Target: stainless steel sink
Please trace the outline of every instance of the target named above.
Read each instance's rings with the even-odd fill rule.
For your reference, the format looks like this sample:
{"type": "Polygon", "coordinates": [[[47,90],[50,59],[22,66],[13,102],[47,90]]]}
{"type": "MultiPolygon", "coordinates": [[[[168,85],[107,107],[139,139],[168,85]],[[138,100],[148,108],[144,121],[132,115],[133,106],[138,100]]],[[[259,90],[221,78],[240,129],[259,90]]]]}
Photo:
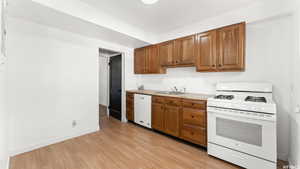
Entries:
{"type": "Polygon", "coordinates": [[[185,94],[183,92],[175,91],[161,91],[156,93],[161,94],[174,95],[180,95],[185,94]]]}

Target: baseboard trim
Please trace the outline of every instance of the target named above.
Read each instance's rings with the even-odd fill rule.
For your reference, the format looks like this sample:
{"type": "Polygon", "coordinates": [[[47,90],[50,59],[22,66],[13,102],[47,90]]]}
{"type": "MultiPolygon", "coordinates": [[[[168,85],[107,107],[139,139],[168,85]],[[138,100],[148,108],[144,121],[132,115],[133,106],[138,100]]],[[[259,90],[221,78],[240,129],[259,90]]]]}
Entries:
{"type": "Polygon", "coordinates": [[[99,131],[100,130],[99,126],[95,129],[87,129],[76,133],[68,136],[63,137],[59,137],[50,139],[43,141],[39,142],[41,143],[37,143],[30,145],[30,146],[15,150],[11,151],[10,154],[11,157],[28,152],[44,147],[54,144],[64,141],[74,138],[78,137],[95,132],[99,131]]]}

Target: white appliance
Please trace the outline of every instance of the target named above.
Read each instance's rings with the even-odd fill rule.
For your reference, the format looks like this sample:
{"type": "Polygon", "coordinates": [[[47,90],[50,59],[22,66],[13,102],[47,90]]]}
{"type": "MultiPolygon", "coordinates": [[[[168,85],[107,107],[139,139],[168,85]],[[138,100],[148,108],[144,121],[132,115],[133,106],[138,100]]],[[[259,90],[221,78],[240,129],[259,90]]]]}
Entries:
{"type": "Polygon", "coordinates": [[[276,105],[272,99],[272,85],[264,83],[221,83],[217,85],[217,92],[215,98],[208,98],[208,154],[230,162],[245,168],[252,169],[276,169],[277,161],[276,134],[276,105]]]}
{"type": "Polygon", "coordinates": [[[136,123],[145,127],[150,128],[151,128],[151,110],[152,98],[150,95],[146,95],[136,94],[134,96],[134,119],[135,123],[136,123]]]}

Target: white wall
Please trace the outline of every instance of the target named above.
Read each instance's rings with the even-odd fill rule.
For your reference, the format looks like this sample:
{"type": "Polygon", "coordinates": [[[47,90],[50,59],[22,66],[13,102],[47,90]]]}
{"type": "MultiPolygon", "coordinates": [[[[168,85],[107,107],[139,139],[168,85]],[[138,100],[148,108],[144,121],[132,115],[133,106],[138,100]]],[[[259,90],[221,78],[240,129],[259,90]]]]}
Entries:
{"type": "Polygon", "coordinates": [[[295,45],[296,51],[293,60],[293,66],[292,64],[293,73],[293,77],[292,84],[293,88],[292,95],[292,106],[291,121],[290,148],[290,153],[289,160],[291,164],[300,167],[300,117],[299,110],[295,110],[300,106],[300,77],[299,79],[300,69],[299,65],[300,61],[300,2],[298,5],[298,11],[295,12],[295,24],[294,28],[297,35],[297,40],[295,41],[296,47],[295,45]]]}
{"type": "Polygon", "coordinates": [[[167,90],[176,85],[180,88],[186,87],[188,92],[213,94],[215,90],[215,85],[218,82],[233,81],[258,81],[269,82],[274,85],[274,96],[275,100],[278,104],[278,145],[279,157],[282,159],[287,159],[289,146],[288,142],[289,134],[289,126],[288,115],[290,111],[290,95],[289,97],[291,80],[290,73],[290,57],[292,53],[290,45],[294,35],[291,32],[291,26],[292,20],[290,16],[286,16],[280,18],[272,19],[250,24],[247,24],[246,59],[246,71],[237,73],[197,73],[194,68],[169,68],[166,75],[143,75],[139,76],[139,83],[144,84],[146,89],[167,90]]]}
{"type": "MultiPolygon", "coordinates": [[[[9,119],[9,115],[7,110],[6,93],[6,75],[7,71],[6,66],[6,61],[7,61],[1,53],[0,56],[0,169],[8,169],[9,158],[8,149],[8,143],[9,139],[8,138],[8,133],[9,127],[8,129],[9,124],[8,123],[9,119]]],[[[0,22],[1,24],[2,14],[2,8],[1,6],[3,2],[2,0],[0,2],[0,22]]],[[[0,39],[2,38],[2,32],[0,35],[0,39]]],[[[1,39],[0,41],[0,47],[2,43],[1,39]]],[[[0,25],[0,31],[1,29],[1,25],[0,25]]]]}
{"type": "Polygon", "coordinates": [[[8,24],[10,32],[8,42],[9,63],[8,67],[9,105],[8,110],[12,113],[11,124],[11,139],[10,150],[12,155],[27,151],[75,136],[95,131],[98,129],[98,109],[99,99],[98,95],[99,61],[99,55],[98,51],[99,47],[119,51],[124,51],[128,56],[132,56],[132,49],[126,48],[121,46],[98,40],[90,39],[71,33],[22,20],[14,18],[10,18],[8,24]],[[77,120],[78,124],[74,129],[71,125],[73,120],[77,120]]]}
{"type": "Polygon", "coordinates": [[[108,106],[108,77],[109,79],[108,73],[109,69],[108,64],[108,58],[104,56],[105,57],[101,56],[99,58],[99,104],[106,106],[108,106]]]}

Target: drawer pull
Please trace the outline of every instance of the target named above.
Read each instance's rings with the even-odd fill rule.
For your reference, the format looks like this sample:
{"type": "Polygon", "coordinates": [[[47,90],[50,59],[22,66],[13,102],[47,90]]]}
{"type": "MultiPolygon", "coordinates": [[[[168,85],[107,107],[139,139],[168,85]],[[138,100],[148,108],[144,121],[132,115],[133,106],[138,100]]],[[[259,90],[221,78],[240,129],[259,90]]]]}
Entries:
{"type": "Polygon", "coordinates": [[[191,117],[194,118],[193,114],[191,117]]]}

